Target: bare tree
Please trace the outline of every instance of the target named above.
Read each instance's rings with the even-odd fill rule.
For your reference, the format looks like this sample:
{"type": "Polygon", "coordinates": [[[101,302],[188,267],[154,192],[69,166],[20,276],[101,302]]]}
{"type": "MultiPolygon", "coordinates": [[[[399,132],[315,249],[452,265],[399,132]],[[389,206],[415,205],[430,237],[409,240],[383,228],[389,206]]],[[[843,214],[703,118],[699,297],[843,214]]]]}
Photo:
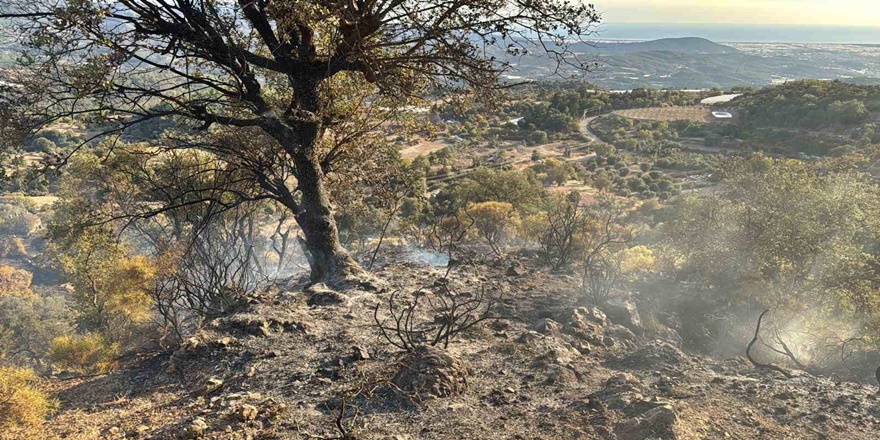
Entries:
{"type": "MultiPolygon", "coordinates": [[[[243,148],[237,143],[188,144],[186,148],[202,148],[238,165],[253,182],[253,197],[269,197],[289,208],[303,231],[314,281],[357,275],[361,269],[340,243],[325,178],[341,163],[371,149],[371,133],[412,98],[452,88],[484,92],[507,86],[498,80],[511,64],[502,58],[536,51],[548,54],[553,63],[587,69],[569,48],[590,34],[599,17],[591,5],[561,0],[311,0],[303,1],[241,0],[225,2],[214,0],[6,0],[0,8],[0,18],[6,18],[25,49],[20,69],[11,79],[24,87],[11,93],[28,95],[27,104],[19,108],[26,116],[6,119],[3,124],[24,121],[33,129],[70,116],[88,120],[106,120],[107,115],[121,116],[84,142],[103,136],[118,136],[128,127],[162,117],[174,117],[193,128],[206,130],[216,125],[262,134],[271,141],[258,148],[243,148]]],[[[17,98],[3,98],[1,106],[17,105],[17,98]]]]}
{"type": "Polygon", "coordinates": [[[756,326],[753,338],[747,346],[745,354],[748,360],[752,363],[755,368],[762,369],[770,369],[779,372],[788,378],[795,377],[788,370],[771,363],[763,363],[753,358],[751,354],[752,347],[760,340],[760,332],[762,321],[765,315],[771,311],[769,309],[762,312],[759,317],[756,326]]]}
{"type": "Polygon", "coordinates": [[[624,224],[626,210],[624,206],[610,198],[604,198],[587,208],[587,226],[584,233],[583,254],[582,288],[584,295],[594,302],[600,304],[607,301],[613,289],[618,282],[621,275],[621,263],[620,252],[633,240],[633,233],[632,228],[624,224]]]}
{"type": "Polygon", "coordinates": [[[413,352],[419,346],[433,346],[442,345],[445,349],[453,339],[463,332],[487,320],[506,319],[495,312],[502,298],[488,295],[484,287],[474,294],[464,294],[451,289],[446,282],[436,287],[437,291],[423,289],[414,293],[411,300],[404,304],[399,302],[399,292],[393,292],[389,297],[387,304],[387,317],[383,319],[378,316],[382,303],[377,303],[374,309],[374,322],[388,343],[402,350],[413,352]]]}
{"type": "Polygon", "coordinates": [[[558,198],[552,202],[547,212],[546,224],[540,226],[544,229],[538,232],[538,242],[541,248],[541,256],[546,264],[552,266],[554,270],[559,270],[567,266],[575,255],[577,244],[576,240],[585,230],[587,226],[588,212],[580,202],[580,193],[572,192],[563,198],[558,198]]]}

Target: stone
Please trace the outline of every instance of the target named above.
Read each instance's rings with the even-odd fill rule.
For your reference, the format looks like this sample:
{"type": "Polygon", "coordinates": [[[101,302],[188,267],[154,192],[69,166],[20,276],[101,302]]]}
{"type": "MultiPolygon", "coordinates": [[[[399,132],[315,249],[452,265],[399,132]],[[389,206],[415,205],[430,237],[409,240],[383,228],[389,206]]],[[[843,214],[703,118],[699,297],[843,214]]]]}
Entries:
{"type": "Polygon", "coordinates": [[[507,268],[506,273],[507,276],[517,277],[525,274],[525,269],[520,263],[515,263],[507,268]]]}
{"type": "Polygon", "coordinates": [[[607,325],[607,315],[596,307],[580,307],[573,310],[568,323],[573,326],[583,323],[590,323],[602,326],[607,325]]]}
{"type": "Polygon", "coordinates": [[[674,428],[678,418],[677,414],[671,405],[662,405],[647,411],[639,417],[628,419],[615,425],[614,431],[618,440],[633,440],[666,439],[672,440],[678,438],[674,428]]]}
{"type": "Polygon", "coordinates": [[[629,300],[617,298],[613,298],[603,306],[603,310],[609,320],[613,323],[621,325],[635,332],[641,332],[643,328],[639,313],[635,303],[629,300]]]}
{"type": "Polygon", "coordinates": [[[560,334],[562,326],[557,322],[553,320],[548,318],[542,319],[532,326],[532,330],[533,330],[544,335],[556,335],[560,334]]]}
{"type": "Polygon", "coordinates": [[[353,353],[352,358],[357,361],[362,361],[371,359],[369,352],[364,347],[356,346],[353,349],[353,353]]]}
{"type": "Polygon", "coordinates": [[[205,420],[201,417],[197,417],[189,424],[182,429],[180,433],[180,438],[186,440],[190,440],[202,438],[205,434],[209,427],[205,420]]]}
{"type": "Polygon", "coordinates": [[[224,383],[220,378],[212,377],[207,380],[196,392],[196,396],[205,396],[214,392],[218,390],[222,387],[224,383]]]}
{"type": "Polygon", "coordinates": [[[242,404],[238,411],[238,415],[241,421],[249,421],[256,420],[259,412],[256,406],[249,404],[242,404]]]}
{"type": "Polygon", "coordinates": [[[409,353],[402,361],[401,368],[395,376],[392,382],[399,388],[407,392],[424,397],[446,397],[462,394],[467,388],[467,382],[468,372],[465,363],[439,348],[431,346],[421,346],[409,353]]]}

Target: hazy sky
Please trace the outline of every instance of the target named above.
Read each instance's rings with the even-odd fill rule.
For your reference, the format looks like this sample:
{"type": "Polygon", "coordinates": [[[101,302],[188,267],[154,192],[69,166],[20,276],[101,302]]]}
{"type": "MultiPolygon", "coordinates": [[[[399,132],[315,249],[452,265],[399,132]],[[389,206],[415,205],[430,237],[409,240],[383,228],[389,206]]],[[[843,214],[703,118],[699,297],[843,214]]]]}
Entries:
{"type": "Polygon", "coordinates": [[[719,23],[794,24],[817,24],[859,26],[880,26],[880,0],[590,0],[603,15],[605,23],[719,23]]]}

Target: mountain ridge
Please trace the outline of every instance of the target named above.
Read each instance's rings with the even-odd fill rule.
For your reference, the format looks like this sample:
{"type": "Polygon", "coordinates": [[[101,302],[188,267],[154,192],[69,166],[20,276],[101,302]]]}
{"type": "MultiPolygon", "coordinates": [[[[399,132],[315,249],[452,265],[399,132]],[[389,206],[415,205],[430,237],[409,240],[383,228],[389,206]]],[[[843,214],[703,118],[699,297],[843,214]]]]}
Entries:
{"type": "Polygon", "coordinates": [[[707,39],[699,37],[682,37],[680,38],[666,38],[641,42],[624,42],[602,43],[596,44],[595,49],[601,54],[616,54],[646,52],[668,52],[698,54],[727,54],[740,53],[740,51],[732,47],[717,43],[707,39]]]}

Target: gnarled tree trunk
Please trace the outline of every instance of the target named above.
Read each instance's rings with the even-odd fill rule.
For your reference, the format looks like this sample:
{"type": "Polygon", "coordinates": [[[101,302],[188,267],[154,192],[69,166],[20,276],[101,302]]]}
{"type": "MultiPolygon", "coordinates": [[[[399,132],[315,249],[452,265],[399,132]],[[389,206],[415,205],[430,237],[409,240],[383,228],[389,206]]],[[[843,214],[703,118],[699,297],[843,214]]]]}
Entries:
{"type": "Polygon", "coordinates": [[[299,187],[302,198],[295,216],[297,222],[303,232],[311,271],[311,279],[315,282],[327,281],[331,283],[350,278],[363,272],[359,265],[342,246],[339,239],[337,226],[330,206],[329,193],[326,189],[320,164],[306,153],[302,153],[295,156],[299,187]]]}

